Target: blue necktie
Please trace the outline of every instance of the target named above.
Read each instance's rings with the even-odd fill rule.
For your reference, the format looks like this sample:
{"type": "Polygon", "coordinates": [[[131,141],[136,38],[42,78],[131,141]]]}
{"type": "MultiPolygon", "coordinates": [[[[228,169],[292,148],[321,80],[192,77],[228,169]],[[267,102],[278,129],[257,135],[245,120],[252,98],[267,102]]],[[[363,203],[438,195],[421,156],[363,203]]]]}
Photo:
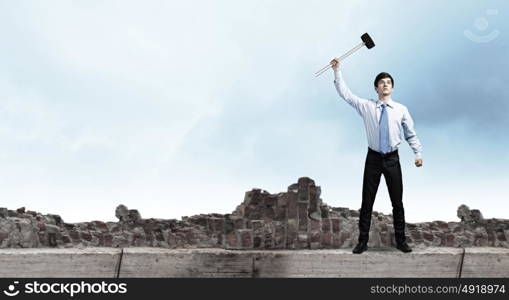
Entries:
{"type": "Polygon", "coordinates": [[[383,103],[385,104],[382,104],[382,110],[380,119],[379,124],[380,149],[380,152],[385,154],[389,152],[390,151],[389,130],[389,126],[388,113],[386,108],[387,104],[383,103]]]}

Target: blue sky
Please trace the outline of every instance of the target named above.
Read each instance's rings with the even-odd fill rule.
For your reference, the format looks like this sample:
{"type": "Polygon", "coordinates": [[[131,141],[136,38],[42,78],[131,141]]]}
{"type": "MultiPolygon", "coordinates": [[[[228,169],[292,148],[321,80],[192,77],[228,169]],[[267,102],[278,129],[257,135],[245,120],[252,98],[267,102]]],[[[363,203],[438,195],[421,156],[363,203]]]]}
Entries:
{"type": "MultiPolygon", "coordinates": [[[[381,70],[391,73],[396,81],[393,99],[408,106],[423,146],[424,167],[413,166],[413,154],[407,143],[401,144],[400,153],[404,184],[404,202],[407,221],[457,220],[456,209],[461,203],[481,210],[485,217],[508,218],[507,187],[509,104],[509,38],[508,5],[506,1],[414,1],[335,1],[304,1],[152,1],[53,1],[45,4],[35,1],[0,1],[0,31],[3,38],[0,61],[0,206],[14,209],[22,206],[45,213],[59,213],[65,221],[114,220],[114,208],[121,203],[140,210],[143,217],[174,218],[201,213],[230,213],[243,200],[244,192],[256,187],[277,194],[300,177],[311,176],[322,189],[322,200],[332,206],[359,209],[361,201],[362,175],[367,146],[363,124],[356,112],[339,98],[332,84],[332,71],[315,78],[314,71],[359,43],[361,34],[368,31],[377,45],[372,50],[362,49],[343,62],[342,69],[349,86],[359,97],[374,98],[373,79],[381,70]],[[498,34],[494,39],[483,43],[465,34],[466,29],[480,37],[498,34]]],[[[390,200],[382,178],[374,209],[391,214],[390,200]]]]}

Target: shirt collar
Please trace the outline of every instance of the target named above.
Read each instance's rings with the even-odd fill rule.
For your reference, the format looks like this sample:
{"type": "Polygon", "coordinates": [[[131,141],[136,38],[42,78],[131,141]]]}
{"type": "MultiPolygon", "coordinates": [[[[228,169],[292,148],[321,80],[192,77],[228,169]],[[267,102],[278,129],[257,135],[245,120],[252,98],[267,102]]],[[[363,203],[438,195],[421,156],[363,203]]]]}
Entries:
{"type": "MultiPolygon", "coordinates": [[[[394,108],[394,101],[391,99],[390,98],[388,102],[387,100],[388,107],[394,108]]],[[[376,103],[376,107],[379,108],[384,102],[379,99],[378,99],[376,103]]]]}

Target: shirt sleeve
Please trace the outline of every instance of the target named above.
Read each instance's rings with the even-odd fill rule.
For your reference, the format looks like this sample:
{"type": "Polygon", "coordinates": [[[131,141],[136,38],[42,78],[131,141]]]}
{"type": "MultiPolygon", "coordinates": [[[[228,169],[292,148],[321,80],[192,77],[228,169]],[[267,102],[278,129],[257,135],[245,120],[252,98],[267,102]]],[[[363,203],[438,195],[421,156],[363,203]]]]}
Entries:
{"type": "Polygon", "coordinates": [[[412,149],[415,155],[416,160],[417,159],[422,159],[422,146],[419,139],[416,134],[414,127],[414,123],[412,118],[407,108],[405,106],[404,111],[404,113],[402,121],[402,125],[403,127],[405,140],[406,140],[412,149]]]}
{"type": "Polygon", "coordinates": [[[359,115],[363,116],[366,110],[366,105],[369,101],[369,100],[361,98],[353,94],[346,84],[343,78],[342,74],[340,70],[336,71],[338,72],[334,72],[335,79],[334,82],[336,89],[341,98],[342,98],[349,104],[356,109],[359,115]]]}

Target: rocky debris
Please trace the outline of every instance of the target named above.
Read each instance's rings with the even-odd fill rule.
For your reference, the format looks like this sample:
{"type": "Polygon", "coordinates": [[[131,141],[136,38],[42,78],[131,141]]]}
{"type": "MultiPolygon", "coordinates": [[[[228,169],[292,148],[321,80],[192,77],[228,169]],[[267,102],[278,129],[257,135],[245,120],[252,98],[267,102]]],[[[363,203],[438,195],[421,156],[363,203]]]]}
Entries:
{"type": "Polygon", "coordinates": [[[133,209],[129,210],[126,206],[122,205],[117,206],[116,210],[115,211],[115,215],[119,220],[119,222],[124,223],[134,223],[138,222],[142,220],[141,216],[138,210],[133,209]]]}
{"type": "Polygon", "coordinates": [[[476,209],[472,210],[470,210],[468,206],[464,205],[462,205],[458,208],[457,215],[461,220],[463,222],[471,224],[481,224],[485,221],[480,211],[476,209]]]}
{"type": "MultiPolygon", "coordinates": [[[[354,247],[357,241],[359,211],[343,207],[330,207],[320,199],[321,190],[311,178],[303,177],[296,183],[289,186],[286,192],[275,194],[256,188],[245,193],[244,201],[230,214],[201,214],[179,219],[143,219],[137,209],[129,209],[124,205],[119,205],[114,212],[119,222],[108,222],[96,221],[77,223],[65,223],[60,216],[52,214],[43,214],[28,210],[23,207],[13,211],[6,208],[0,208],[0,248],[73,247],[101,246],[106,247],[222,248],[227,249],[330,249],[354,247]]],[[[407,223],[406,230],[407,240],[410,245],[461,247],[486,246],[509,248],[509,219],[484,219],[480,211],[461,204],[456,213],[461,222],[448,222],[438,221],[418,223],[407,223]]],[[[393,221],[392,216],[373,211],[369,247],[395,247],[393,221]]]]}

